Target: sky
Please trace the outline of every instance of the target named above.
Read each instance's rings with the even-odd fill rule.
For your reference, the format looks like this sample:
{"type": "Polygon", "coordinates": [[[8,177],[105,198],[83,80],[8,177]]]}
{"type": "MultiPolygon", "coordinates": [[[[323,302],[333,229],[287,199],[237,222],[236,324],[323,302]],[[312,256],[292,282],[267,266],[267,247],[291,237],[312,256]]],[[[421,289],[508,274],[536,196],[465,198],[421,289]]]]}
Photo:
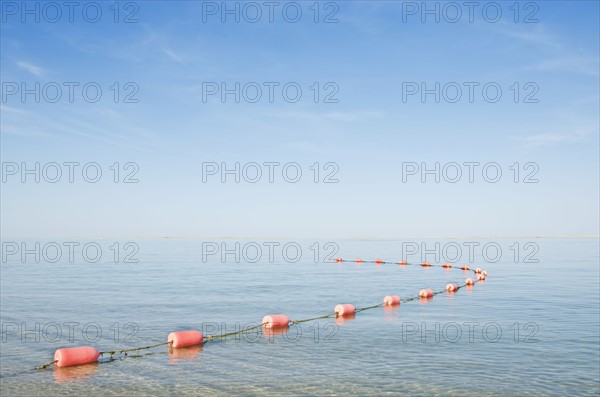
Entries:
{"type": "Polygon", "coordinates": [[[599,2],[595,1],[474,2],[472,8],[464,2],[343,1],[257,2],[146,1],[142,2],[1,2],[1,121],[1,237],[58,238],[77,236],[100,237],[203,237],[386,238],[453,236],[595,235],[599,234],[599,2]]]}

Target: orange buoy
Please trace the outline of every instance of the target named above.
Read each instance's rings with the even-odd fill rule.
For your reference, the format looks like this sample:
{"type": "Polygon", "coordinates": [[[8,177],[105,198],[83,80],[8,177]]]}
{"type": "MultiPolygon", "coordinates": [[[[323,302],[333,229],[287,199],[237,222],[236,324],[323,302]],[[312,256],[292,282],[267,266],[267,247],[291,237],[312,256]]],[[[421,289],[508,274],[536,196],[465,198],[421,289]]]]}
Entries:
{"type": "Polygon", "coordinates": [[[357,263],[361,263],[364,261],[361,259],[356,259],[355,262],[357,263]]]}
{"type": "Polygon", "coordinates": [[[458,290],[458,285],[456,284],[450,283],[446,285],[446,291],[449,292],[454,292],[458,290]]]}
{"type": "Polygon", "coordinates": [[[400,261],[398,264],[403,266],[407,265],[407,262],[405,261],[400,261]]]}
{"type": "Polygon", "coordinates": [[[466,271],[471,269],[468,267],[470,266],[464,265],[460,267],[462,268],[461,269],[466,271]]]}
{"type": "Polygon", "coordinates": [[[480,274],[479,274],[477,278],[478,281],[485,281],[486,279],[486,277],[484,275],[480,274]]]}
{"type": "Polygon", "coordinates": [[[173,348],[179,348],[197,345],[201,344],[203,341],[203,335],[201,332],[194,330],[185,331],[171,332],[168,336],[168,341],[173,348]]]}
{"type": "Polygon", "coordinates": [[[451,268],[451,264],[449,263],[445,263],[441,266],[444,268],[451,268]]]}
{"type": "Polygon", "coordinates": [[[343,262],[343,259],[342,258],[338,258],[337,257],[336,262],[339,263],[343,262]]]}
{"type": "Polygon", "coordinates": [[[378,259],[374,261],[376,264],[382,264],[383,262],[383,260],[379,259],[378,259]]]}
{"type": "Polygon", "coordinates": [[[419,297],[422,298],[429,298],[433,297],[433,291],[430,289],[421,289],[419,292],[419,297]]]}
{"type": "Polygon", "coordinates": [[[287,327],[289,324],[289,319],[287,315],[280,314],[277,314],[273,315],[268,315],[263,318],[262,323],[264,327],[269,328],[274,328],[287,327]]]}
{"type": "Polygon", "coordinates": [[[478,274],[482,272],[482,269],[481,268],[477,268],[473,271],[478,274]]]}
{"type": "Polygon", "coordinates": [[[354,305],[350,304],[339,304],[335,306],[334,311],[335,315],[338,316],[345,316],[355,314],[355,309],[354,305]]]}
{"type": "Polygon", "coordinates": [[[98,350],[93,347],[83,346],[82,347],[62,348],[55,351],[54,358],[56,367],[66,367],[97,362],[100,354],[98,350]]]}
{"type": "Polygon", "coordinates": [[[421,266],[426,267],[428,267],[432,265],[428,262],[423,262],[421,265],[421,266]]]}
{"type": "Polygon", "coordinates": [[[474,283],[474,282],[472,278],[468,278],[465,280],[465,284],[468,285],[473,285],[474,283]]]}
{"type": "Polygon", "coordinates": [[[400,297],[395,295],[391,295],[393,296],[385,296],[383,302],[385,307],[386,306],[392,306],[399,305],[400,303],[400,297]]]}
{"type": "Polygon", "coordinates": [[[484,270],[481,272],[482,276],[483,274],[486,278],[488,274],[487,271],[484,270]]]}

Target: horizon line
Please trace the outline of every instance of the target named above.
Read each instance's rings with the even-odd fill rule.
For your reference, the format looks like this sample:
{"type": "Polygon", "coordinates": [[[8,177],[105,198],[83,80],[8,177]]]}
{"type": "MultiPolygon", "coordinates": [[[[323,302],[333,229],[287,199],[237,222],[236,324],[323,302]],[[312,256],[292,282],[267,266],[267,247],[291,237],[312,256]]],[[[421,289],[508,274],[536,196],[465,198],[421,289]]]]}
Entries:
{"type": "MultiPolygon", "coordinates": [[[[146,240],[204,240],[208,239],[225,240],[266,240],[270,239],[283,240],[348,240],[391,241],[411,239],[494,239],[508,239],[513,238],[523,239],[527,238],[536,239],[553,239],[557,238],[576,239],[600,238],[600,234],[559,234],[557,235],[499,235],[445,236],[418,236],[396,237],[366,236],[340,237],[322,237],[312,238],[308,237],[272,236],[172,236],[80,236],[58,237],[50,237],[14,236],[8,238],[39,239],[66,239],[70,238],[91,240],[96,239],[102,240],[113,239],[123,240],[123,239],[146,240]]],[[[6,240],[8,237],[2,237],[1,240],[6,240]]]]}

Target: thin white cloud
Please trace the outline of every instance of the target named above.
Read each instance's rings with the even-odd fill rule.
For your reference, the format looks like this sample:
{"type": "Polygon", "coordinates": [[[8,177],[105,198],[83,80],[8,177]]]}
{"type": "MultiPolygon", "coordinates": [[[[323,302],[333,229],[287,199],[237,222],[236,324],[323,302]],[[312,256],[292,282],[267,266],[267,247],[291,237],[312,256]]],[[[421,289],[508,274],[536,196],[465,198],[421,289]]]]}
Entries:
{"type": "Polygon", "coordinates": [[[11,113],[23,115],[26,115],[31,114],[28,111],[21,109],[5,105],[1,104],[0,105],[0,113],[11,113]]]}
{"type": "Polygon", "coordinates": [[[555,36],[555,35],[547,31],[543,24],[539,23],[534,26],[529,25],[525,28],[521,27],[517,27],[504,23],[494,26],[497,30],[497,32],[506,36],[517,39],[523,42],[531,44],[555,48],[561,48],[563,47],[559,40],[555,36]]]}
{"type": "Polygon", "coordinates": [[[161,44],[157,42],[158,47],[162,50],[164,54],[165,54],[172,60],[185,66],[185,62],[182,57],[169,47],[167,45],[161,44]]]}
{"type": "Polygon", "coordinates": [[[128,121],[114,109],[102,108],[93,113],[86,109],[79,111],[71,109],[67,112],[58,111],[52,112],[32,112],[2,105],[3,116],[0,132],[3,136],[9,135],[26,136],[45,136],[63,140],[69,140],[75,137],[91,141],[106,143],[117,147],[121,147],[138,151],[148,152],[155,149],[156,145],[152,143],[153,134],[142,127],[128,121]],[[119,129],[115,131],[114,125],[120,125],[119,129]]]}
{"type": "Polygon", "coordinates": [[[49,134],[42,130],[34,128],[30,128],[29,126],[6,124],[0,128],[0,135],[3,136],[11,135],[23,137],[29,137],[40,136],[44,135],[48,136],[49,134]]]}
{"type": "Polygon", "coordinates": [[[351,122],[363,120],[368,119],[377,119],[382,117],[383,113],[378,111],[360,111],[356,112],[329,112],[325,114],[325,117],[335,121],[351,122]]]}
{"type": "Polygon", "coordinates": [[[141,25],[147,33],[144,40],[142,41],[142,45],[154,45],[160,49],[163,54],[167,56],[167,58],[180,64],[186,65],[184,57],[167,44],[167,35],[154,29],[147,25],[141,23],[141,25]]]}
{"type": "Polygon", "coordinates": [[[44,69],[39,66],[33,64],[29,62],[23,61],[18,61],[17,64],[19,67],[38,77],[44,77],[45,72],[44,69]]]}
{"type": "Polygon", "coordinates": [[[516,138],[524,147],[542,147],[563,144],[576,143],[584,140],[595,132],[592,130],[574,130],[576,131],[560,132],[550,132],[537,134],[516,138]]]}
{"type": "Polygon", "coordinates": [[[525,68],[529,70],[542,71],[555,71],[568,72],[593,76],[599,76],[599,67],[597,54],[593,55],[583,55],[574,52],[573,48],[565,43],[557,36],[546,29],[543,24],[539,23],[534,26],[528,26],[527,29],[511,27],[505,24],[499,26],[499,33],[518,40],[526,44],[531,44],[543,48],[553,55],[541,60],[525,68]]]}
{"type": "Polygon", "coordinates": [[[599,70],[600,66],[598,63],[598,59],[593,57],[560,57],[562,58],[551,59],[540,62],[534,68],[541,71],[564,71],[583,74],[593,76],[597,76],[600,74],[599,70]]]}
{"type": "Polygon", "coordinates": [[[269,113],[269,116],[281,118],[289,118],[298,119],[307,122],[320,122],[327,121],[350,122],[364,121],[370,119],[377,119],[383,117],[383,112],[377,111],[368,110],[364,111],[347,112],[337,111],[320,113],[322,112],[296,111],[289,111],[269,113]]]}

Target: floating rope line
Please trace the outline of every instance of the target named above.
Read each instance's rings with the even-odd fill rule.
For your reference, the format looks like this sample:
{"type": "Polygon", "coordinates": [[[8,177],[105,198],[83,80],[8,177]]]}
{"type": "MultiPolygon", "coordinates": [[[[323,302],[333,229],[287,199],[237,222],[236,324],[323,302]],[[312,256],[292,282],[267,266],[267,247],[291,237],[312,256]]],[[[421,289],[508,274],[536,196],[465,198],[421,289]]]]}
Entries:
{"type": "Polygon", "coordinates": [[[263,323],[258,325],[248,327],[240,330],[228,333],[216,335],[210,335],[204,336],[204,343],[207,342],[227,337],[232,336],[250,331],[255,329],[260,328],[265,325],[267,323],[263,323]]]}
{"type": "Polygon", "coordinates": [[[169,345],[172,343],[168,341],[164,342],[146,346],[134,348],[123,349],[104,352],[99,352],[99,356],[101,357],[108,353],[109,357],[109,361],[113,361],[113,356],[116,354],[124,354],[124,356],[127,356],[129,352],[149,349],[160,346],[169,345]]]}
{"type": "Polygon", "coordinates": [[[40,370],[45,369],[53,365],[58,362],[58,360],[54,360],[50,362],[49,363],[38,366],[33,369],[37,370],[40,370]]]}
{"type": "MultiPolygon", "coordinates": [[[[297,320],[289,320],[287,315],[279,314],[265,316],[260,324],[244,328],[237,331],[212,335],[203,335],[198,331],[193,330],[173,332],[168,335],[167,342],[138,347],[101,352],[92,347],[88,346],[58,349],[55,353],[54,360],[34,368],[36,370],[42,370],[52,366],[63,367],[98,362],[98,358],[105,355],[109,355],[109,361],[113,361],[113,356],[122,354],[126,357],[129,352],[151,349],[156,347],[168,345],[170,349],[202,345],[209,342],[244,333],[260,328],[273,329],[282,329],[299,324],[311,321],[348,316],[361,312],[387,306],[395,306],[420,299],[430,299],[434,296],[444,293],[454,293],[465,287],[472,287],[476,282],[471,278],[467,278],[463,285],[447,284],[445,289],[434,292],[430,289],[422,289],[417,296],[402,299],[398,296],[386,296],[383,302],[375,305],[356,308],[350,304],[342,304],[335,306],[334,312],[316,317],[297,320]]],[[[394,264],[404,266],[441,267],[447,269],[456,269],[474,272],[477,281],[485,281],[488,272],[479,268],[473,270],[465,265],[459,267],[445,263],[441,265],[432,264],[428,262],[418,263],[409,263],[405,261],[396,262],[384,261],[380,259],[372,260],[357,259],[353,261],[337,258],[332,262],[339,263],[346,263],[353,262],[357,263],[394,264]]]]}

